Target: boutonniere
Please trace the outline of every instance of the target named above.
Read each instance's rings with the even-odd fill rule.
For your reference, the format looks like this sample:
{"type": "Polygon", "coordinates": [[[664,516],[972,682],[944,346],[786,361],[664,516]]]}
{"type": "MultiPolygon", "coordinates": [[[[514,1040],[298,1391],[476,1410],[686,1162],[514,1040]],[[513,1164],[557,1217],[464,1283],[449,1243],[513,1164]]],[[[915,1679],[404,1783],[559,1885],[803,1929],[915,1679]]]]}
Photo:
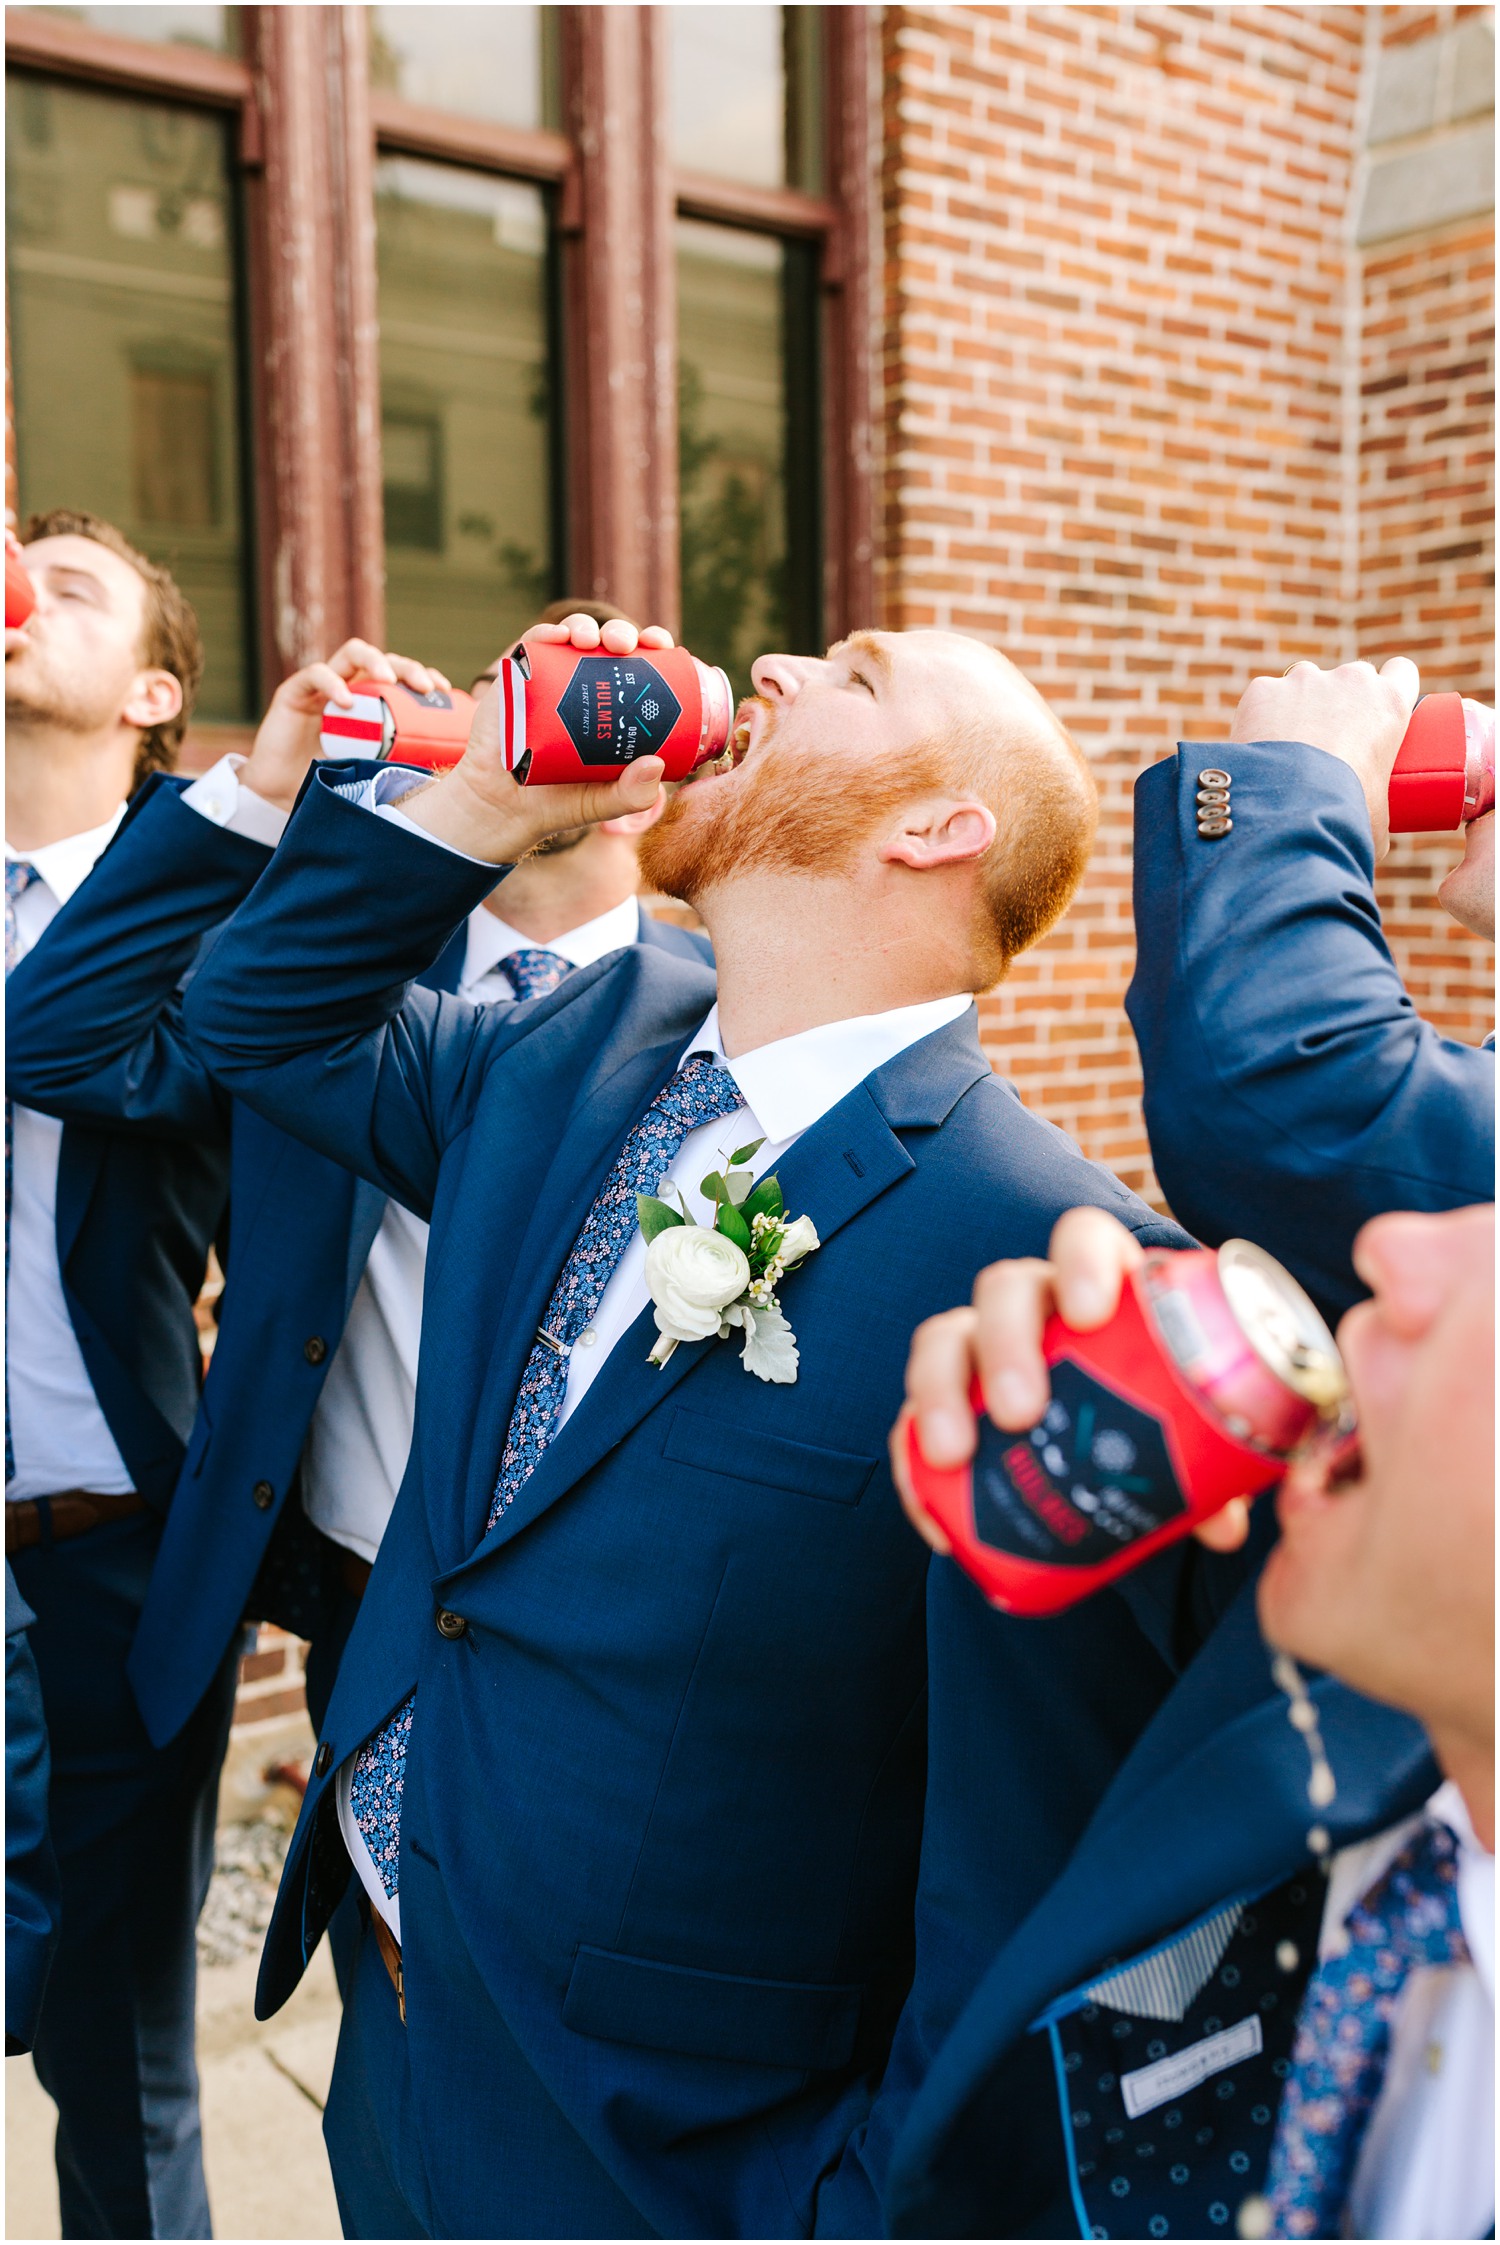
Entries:
{"type": "Polygon", "coordinates": [[[710,1172],[699,1190],[716,1205],[713,1226],[699,1225],[682,1201],[681,1213],[654,1195],[637,1195],[640,1229],[647,1243],[645,1274],[660,1336],[647,1361],[663,1367],[680,1342],[728,1336],[733,1329],[743,1331],[743,1367],[765,1381],[788,1384],[796,1381],[799,1357],[794,1333],[780,1307],[777,1289],[784,1275],[820,1245],[810,1217],[788,1218],[775,1174],[754,1184],[747,1168],[764,1139],[736,1150],[723,1171],[710,1172]]]}

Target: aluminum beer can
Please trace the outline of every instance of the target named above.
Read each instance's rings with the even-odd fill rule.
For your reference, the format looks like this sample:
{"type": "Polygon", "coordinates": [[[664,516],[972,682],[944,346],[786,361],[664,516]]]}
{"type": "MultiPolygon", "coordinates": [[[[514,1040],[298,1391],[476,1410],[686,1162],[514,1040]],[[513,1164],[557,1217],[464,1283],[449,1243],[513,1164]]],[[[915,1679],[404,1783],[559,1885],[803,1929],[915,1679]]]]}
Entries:
{"type": "Polygon", "coordinates": [[[457,688],[435,688],[423,695],[404,685],[359,676],[347,681],[353,700],[349,707],[331,700],[325,705],[321,723],[321,751],[326,758],[362,757],[411,765],[425,769],[446,769],[457,763],[464,753],[476,704],[470,695],[457,688]]]}
{"type": "Polygon", "coordinates": [[[653,754],[664,759],[667,780],[679,780],[726,749],[733,721],[734,699],[726,673],[697,661],[685,648],[639,650],[628,656],[548,644],[521,643],[501,661],[497,682],[506,765],[520,783],[533,786],[616,778],[633,761],[653,754]]]}
{"type": "Polygon", "coordinates": [[[1390,832],[1454,831],[1495,807],[1495,713],[1491,708],[1452,692],[1424,696],[1416,705],[1392,772],[1388,794],[1390,832]]]}
{"type": "Polygon", "coordinates": [[[35,592],[25,566],[8,550],[5,559],[5,625],[7,629],[18,629],[25,626],[35,608],[35,592]]]}
{"type": "Polygon", "coordinates": [[[1127,1278],[1116,1315],[1095,1333],[1077,1333],[1052,1315],[1043,1334],[1052,1398],[1039,1424],[1019,1434],[999,1430],[985,1413],[977,1381],[971,1394],[979,1434],[977,1455],[964,1467],[942,1472],[926,1463],[910,1426],[908,1459],[918,1499],[949,1540],[955,1557],[993,1603],[1014,1614],[1037,1616],[1059,1611],[1097,1590],[1237,1497],[1251,1498],[1282,1479],[1289,1458],[1318,1434],[1352,1427],[1343,1365],[1334,1338],[1309,1298],[1279,1263],[1249,1242],[1232,1239],[1219,1248],[1154,1253],[1127,1278]]]}

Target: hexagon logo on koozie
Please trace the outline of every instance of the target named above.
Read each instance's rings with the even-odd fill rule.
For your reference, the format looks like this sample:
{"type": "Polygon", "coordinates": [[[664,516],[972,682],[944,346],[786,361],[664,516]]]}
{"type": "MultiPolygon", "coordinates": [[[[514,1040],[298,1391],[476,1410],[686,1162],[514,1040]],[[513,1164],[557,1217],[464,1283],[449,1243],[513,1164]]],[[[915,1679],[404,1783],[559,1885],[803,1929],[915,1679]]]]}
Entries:
{"type": "Polygon", "coordinates": [[[637,656],[581,656],[556,711],[583,763],[594,765],[622,765],[659,751],[681,715],[681,703],[654,666],[637,656]]]}
{"type": "Polygon", "coordinates": [[[1159,1422],[1071,1363],[1063,1360],[1051,1367],[1052,1398],[1043,1421],[1028,1433],[1006,1433],[982,1417],[972,1475],[975,1530],[980,1542],[1014,1557],[1079,1569],[1103,1563],[1188,1510],[1172,1466],[1159,1422]]]}

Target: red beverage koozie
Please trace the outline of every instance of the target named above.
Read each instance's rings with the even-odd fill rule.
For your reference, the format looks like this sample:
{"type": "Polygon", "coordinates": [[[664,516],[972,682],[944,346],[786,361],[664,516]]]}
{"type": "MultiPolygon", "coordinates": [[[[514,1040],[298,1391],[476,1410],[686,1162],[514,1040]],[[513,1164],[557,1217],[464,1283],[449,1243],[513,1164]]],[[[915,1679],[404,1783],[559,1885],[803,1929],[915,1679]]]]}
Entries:
{"type": "Polygon", "coordinates": [[[1003,1432],[987,1417],[977,1380],[972,1391],[979,1447],[969,1464],[947,1471],[930,1466],[908,1427],[908,1460],[918,1501],[948,1539],[959,1564],[995,1604],[1016,1615],[1040,1616],[1060,1611],[1098,1590],[1238,1497],[1252,1498],[1282,1479],[1290,1456],[1321,1430],[1348,1431],[1347,1390],[1336,1344],[1314,1305],[1278,1263],[1247,1242],[1230,1240],[1222,1249],[1157,1253],[1126,1280],[1117,1314],[1098,1331],[1079,1334],[1054,1315],[1044,1330],[1043,1351],[1050,1369],[1051,1401],[1038,1425],[1019,1433],[1003,1432]]]}
{"type": "Polygon", "coordinates": [[[639,650],[627,656],[560,645],[521,643],[501,661],[497,679],[506,765],[520,783],[533,786],[617,778],[627,765],[646,756],[661,756],[667,780],[678,780],[723,751],[729,741],[734,709],[732,690],[724,670],[708,667],[683,648],[639,650]]]}
{"type": "Polygon", "coordinates": [[[353,703],[347,706],[331,700],[325,704],[321,727],[322,754],[329,758],[354,756],[395,762],[427,769],[446,769],[456,764],[464,754],[476,705],[473,696],[457,688],[434,689],[423,695],[403,685],[356,677],[348,681],[353,703]]]}
{"type": "Polygon", "coordinates": [[[1389,826],[1392,833],[1456,830],[1493,808],[1495,799],[1495,713],[1486,706],[1451,692],[1424,696],[1416,705],[1392,771],[1389,789],[1389,826]]]}
{"type": "Polygon", "coordinates": [[[7,550],[5,561],[5,624],[7,629],[18,629],[24,626],[35,610],[35,592],[30,578],[22,563],[7,550]]]}

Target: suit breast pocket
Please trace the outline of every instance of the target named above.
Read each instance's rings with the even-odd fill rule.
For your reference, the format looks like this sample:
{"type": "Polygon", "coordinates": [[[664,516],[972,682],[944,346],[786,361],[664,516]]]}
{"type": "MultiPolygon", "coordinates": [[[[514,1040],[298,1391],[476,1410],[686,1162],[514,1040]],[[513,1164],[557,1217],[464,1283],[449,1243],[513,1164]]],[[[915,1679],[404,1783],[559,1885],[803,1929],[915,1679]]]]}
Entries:
{"type": "Polygon", "coordinates": [[[857,1505],[877,1468],[877,1458],[836,1450],[722,1422],[680,1407],[674,1412],[662,1453],[665,1459],[736,1480],[847,1505],[857,1505]]]}

